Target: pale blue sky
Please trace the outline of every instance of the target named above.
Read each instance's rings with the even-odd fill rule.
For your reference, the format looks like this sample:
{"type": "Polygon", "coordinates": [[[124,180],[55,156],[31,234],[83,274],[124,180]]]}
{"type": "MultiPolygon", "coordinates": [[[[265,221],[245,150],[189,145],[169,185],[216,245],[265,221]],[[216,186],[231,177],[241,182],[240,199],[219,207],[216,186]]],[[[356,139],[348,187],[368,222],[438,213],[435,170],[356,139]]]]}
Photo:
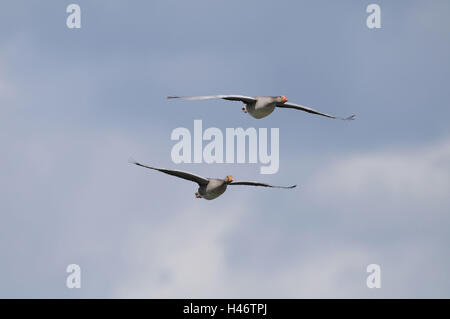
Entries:
{"type": "Polygon", "coordinates": [[[3,154],[0,158],[0,297],[293,297],[450,297],[449,267],[450,155],[450,60],[450,3],[444,1],[231,1],[77,1],[82,11],[82,29],[70,31],[65,25],[67,1],[46,1],[38,4],[25,1],[2,1],[0,8],[0,143],[3,154]],[[260,164],[173,164],[170,157],[172,129],[180,126],[192,129],[194,119],[203,119],[203,127],[280,127],[280,171],[274,175],[259,175],[260,164]],[[259,121],[241,113],[239,104],[226,101],[166,102],[166,95],[205,95],[229,93],[251,95],[286,95],[291,101],[337,115],[358,115],[353,122],[336,121],[291,110],[279,110],[259,121]],[[290,191],[248,188],[230,189],[220,198],[211,202],[194,198],[196,185],[132,166],[127,161],[130,156],[149,164],[190,171],[206,176],[258,180],[278,184],[298,184],[300,188],[290,191]],[[379,3],[382,11],[382,29],[370,31],[365,24],[367,4],[379,3]],[[366,289],[366,265],[373,263],[382,265],[382,289],[366,289]],[[82,270],[82,288],[69,290],[65,286],[67,264],[78,263],[82,270]]]}

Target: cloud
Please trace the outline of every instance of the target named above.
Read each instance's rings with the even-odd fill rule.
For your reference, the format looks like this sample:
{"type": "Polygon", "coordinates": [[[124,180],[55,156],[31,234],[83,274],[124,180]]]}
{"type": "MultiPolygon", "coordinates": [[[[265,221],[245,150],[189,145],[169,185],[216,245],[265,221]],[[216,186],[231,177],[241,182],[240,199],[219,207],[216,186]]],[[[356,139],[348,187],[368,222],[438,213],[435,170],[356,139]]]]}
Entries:
{"type": "Polygon", "coordinates": [[[323,193],[328,201],[336,201],[353,203],[369,199],[382,200],[405,201],[408,205],[412,202],[427,204],[432,206],[436,203],[448,202],[448,195],[450,191],[450,180],[449,176],[450,166],[450,139],[446,139],[428,146],[416,146],[399,149],[383,150],[359,154],[352,154],[332,161],[313,178],[311,192],[315,194],[316,200],[321,200],[323,193]]]}
{"type": "MultiPolygon", "coordinates": [[[[311,213],[320,214],[320,219],[332,222],[332,226],[314,236],[320,242],[324,238],[333,239],[339,247],[344,247],[341,253],[343,260],[351,252],[362,252],[360,259],[367,263],[377,263],[382,265],[386,286],[374,296],[393,297],[441,297],[450,293],[446,284],[441,280],[442,271],[450,266],[447,250],[450,201],[448,195],[450,191],[450,137],[425,145],[412,145],[407,147],[383,149],[350,154],[328,160],[323,168],[311,177],[305,191],[304,197],[309,198],[311,213]]],[[[371,296],[366,290],[362,290],[350,296],[371,296]]],[[[336,289],[332,295],[346,294],[346,290],[336,289]]],[[[343,263],[344,268],[350,269],[352,265],[343,263]]],[[[350,276],[350,282],[356,279],[350,276]]]]}
{"type": "Polygon", "coordinates": [[[236,224],[238,215],[244,213],[244,205],[235,205],[220,208],[212,206],[210,210],[205,207],[205,203],[198,202],[198,204],[191,204],[189,208],[180,209],[179,213],[173,212],[167,212],[173,215],[168,221],[155,227],[148,224],[134,227],[132,236],[127,239],[127,247],[130,247],[130,251],[122,252],[129,260],[131,272],[124,275],[114,291],[115,297],[159,298],[214,297],[224,293],[223,289],[227,290],[226,259],[224,252],[223,237],[227,235],[232,227],[236,224]]]}

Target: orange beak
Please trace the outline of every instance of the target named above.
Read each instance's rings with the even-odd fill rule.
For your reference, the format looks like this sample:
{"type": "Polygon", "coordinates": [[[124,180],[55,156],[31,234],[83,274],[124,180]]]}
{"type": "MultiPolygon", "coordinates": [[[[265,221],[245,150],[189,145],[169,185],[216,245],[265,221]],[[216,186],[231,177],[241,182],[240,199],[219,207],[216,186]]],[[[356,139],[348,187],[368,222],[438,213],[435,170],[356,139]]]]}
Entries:
{"type": "Polygon", "coordinates": [[[232,182],[233,181],[233,177],[231,176],[227,176],[228,180],[228,182],[232,182]]]}
{"type": "Polygon", "coordinates": [[[282,96],[282,103],[284,103],[288,101],[287,97],[286,96],[282,96]]]}

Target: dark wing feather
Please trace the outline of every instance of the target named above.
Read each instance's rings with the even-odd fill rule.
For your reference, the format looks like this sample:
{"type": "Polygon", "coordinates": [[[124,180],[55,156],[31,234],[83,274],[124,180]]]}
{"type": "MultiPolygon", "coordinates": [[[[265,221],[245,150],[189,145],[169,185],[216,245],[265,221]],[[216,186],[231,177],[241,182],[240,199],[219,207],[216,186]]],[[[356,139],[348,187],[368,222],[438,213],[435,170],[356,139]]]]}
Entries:
{"type": "Polygon", "coordinates": [[[276,106],[282,108],[288,108],[300,110],[310,113],[319,115],[324,116],[330,118],[344,120],[352,120],[356,117],[354,115],[344,118],[339,117],[324,113],[318,111],[308,107],[291,103],[277,103],[276,106]]]}
{"type": "Polygon", "coordinates": [[[254,102],[257,100],[253,97],[246,96],[240,95],[217,95],[213,96],[170,96],[166,97],[169,99],[173,99],[194,100],[199,100],[218,99],[222,99],[234,101],[240,101],[247,104],[250,103],[254,102]]]}
{"type": "Polygon", "coordinates": [[[296,187],[298,185],[286,186],[276,186],[258,182],[244,181],[240,182],[232,182],[228,185],[239,185],[256,186],[260,186],[265,187],[276,188],[291,189],[296,187]]]}
{"type": "Polygon", "coordinates": [[[142,167],[151,169],[155,170],[174,176],[187,180],[189,180],[198,183],[199,185],[203,185],[208,184],[209,180],[208,179],[188,172],[175,170],[171,170],[162,168],[158,168],[145,165],[142,164],[131,159],[131,163],[142,167]]]}

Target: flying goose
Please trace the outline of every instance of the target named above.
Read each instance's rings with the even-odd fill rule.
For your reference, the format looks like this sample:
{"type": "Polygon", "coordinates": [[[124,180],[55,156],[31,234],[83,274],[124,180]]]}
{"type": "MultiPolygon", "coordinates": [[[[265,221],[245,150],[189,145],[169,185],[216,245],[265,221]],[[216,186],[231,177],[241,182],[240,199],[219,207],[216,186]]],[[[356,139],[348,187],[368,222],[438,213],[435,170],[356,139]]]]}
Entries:
{"type": "Polygon", "coordinates": [[[282,186],[275,186],[263,183],[246,181],[236,182],[233,180],[232,176],[227,176],[223,179],[209,178],[205,178],[188,172],[176,170],[172,170],[147,166],[133,160],[129,161],[135,165],[150,169],[159,171],[177,177],[195,182],[199,185],[198,191],[195,194],[196,198],[203,198],[209,200],[215,199],[221,195],[226,191],[228,185],[237,185],[260,186],[266,187],[275,188],[291,189],[296,187],[296,185],[286,187],[282,186]]]}
{"type": "Polygon", "coordinates": [[[344,120],[354,120],[355,114],[345,118],[339,117],[320,112],[311,108],[292,103],[288,103],[286,96],[259,96],[253,97],[238,95],[217,95],[213,96],[167,96],[168,99],[198,100],[218,99],[222,99],[234,101],[242,101],[246,106],[241,108],[244,113],[249,113],[253,118],[260,119],[266,117],[274,111],[275,107],[296,109],[330,118],[344,120]]]}

